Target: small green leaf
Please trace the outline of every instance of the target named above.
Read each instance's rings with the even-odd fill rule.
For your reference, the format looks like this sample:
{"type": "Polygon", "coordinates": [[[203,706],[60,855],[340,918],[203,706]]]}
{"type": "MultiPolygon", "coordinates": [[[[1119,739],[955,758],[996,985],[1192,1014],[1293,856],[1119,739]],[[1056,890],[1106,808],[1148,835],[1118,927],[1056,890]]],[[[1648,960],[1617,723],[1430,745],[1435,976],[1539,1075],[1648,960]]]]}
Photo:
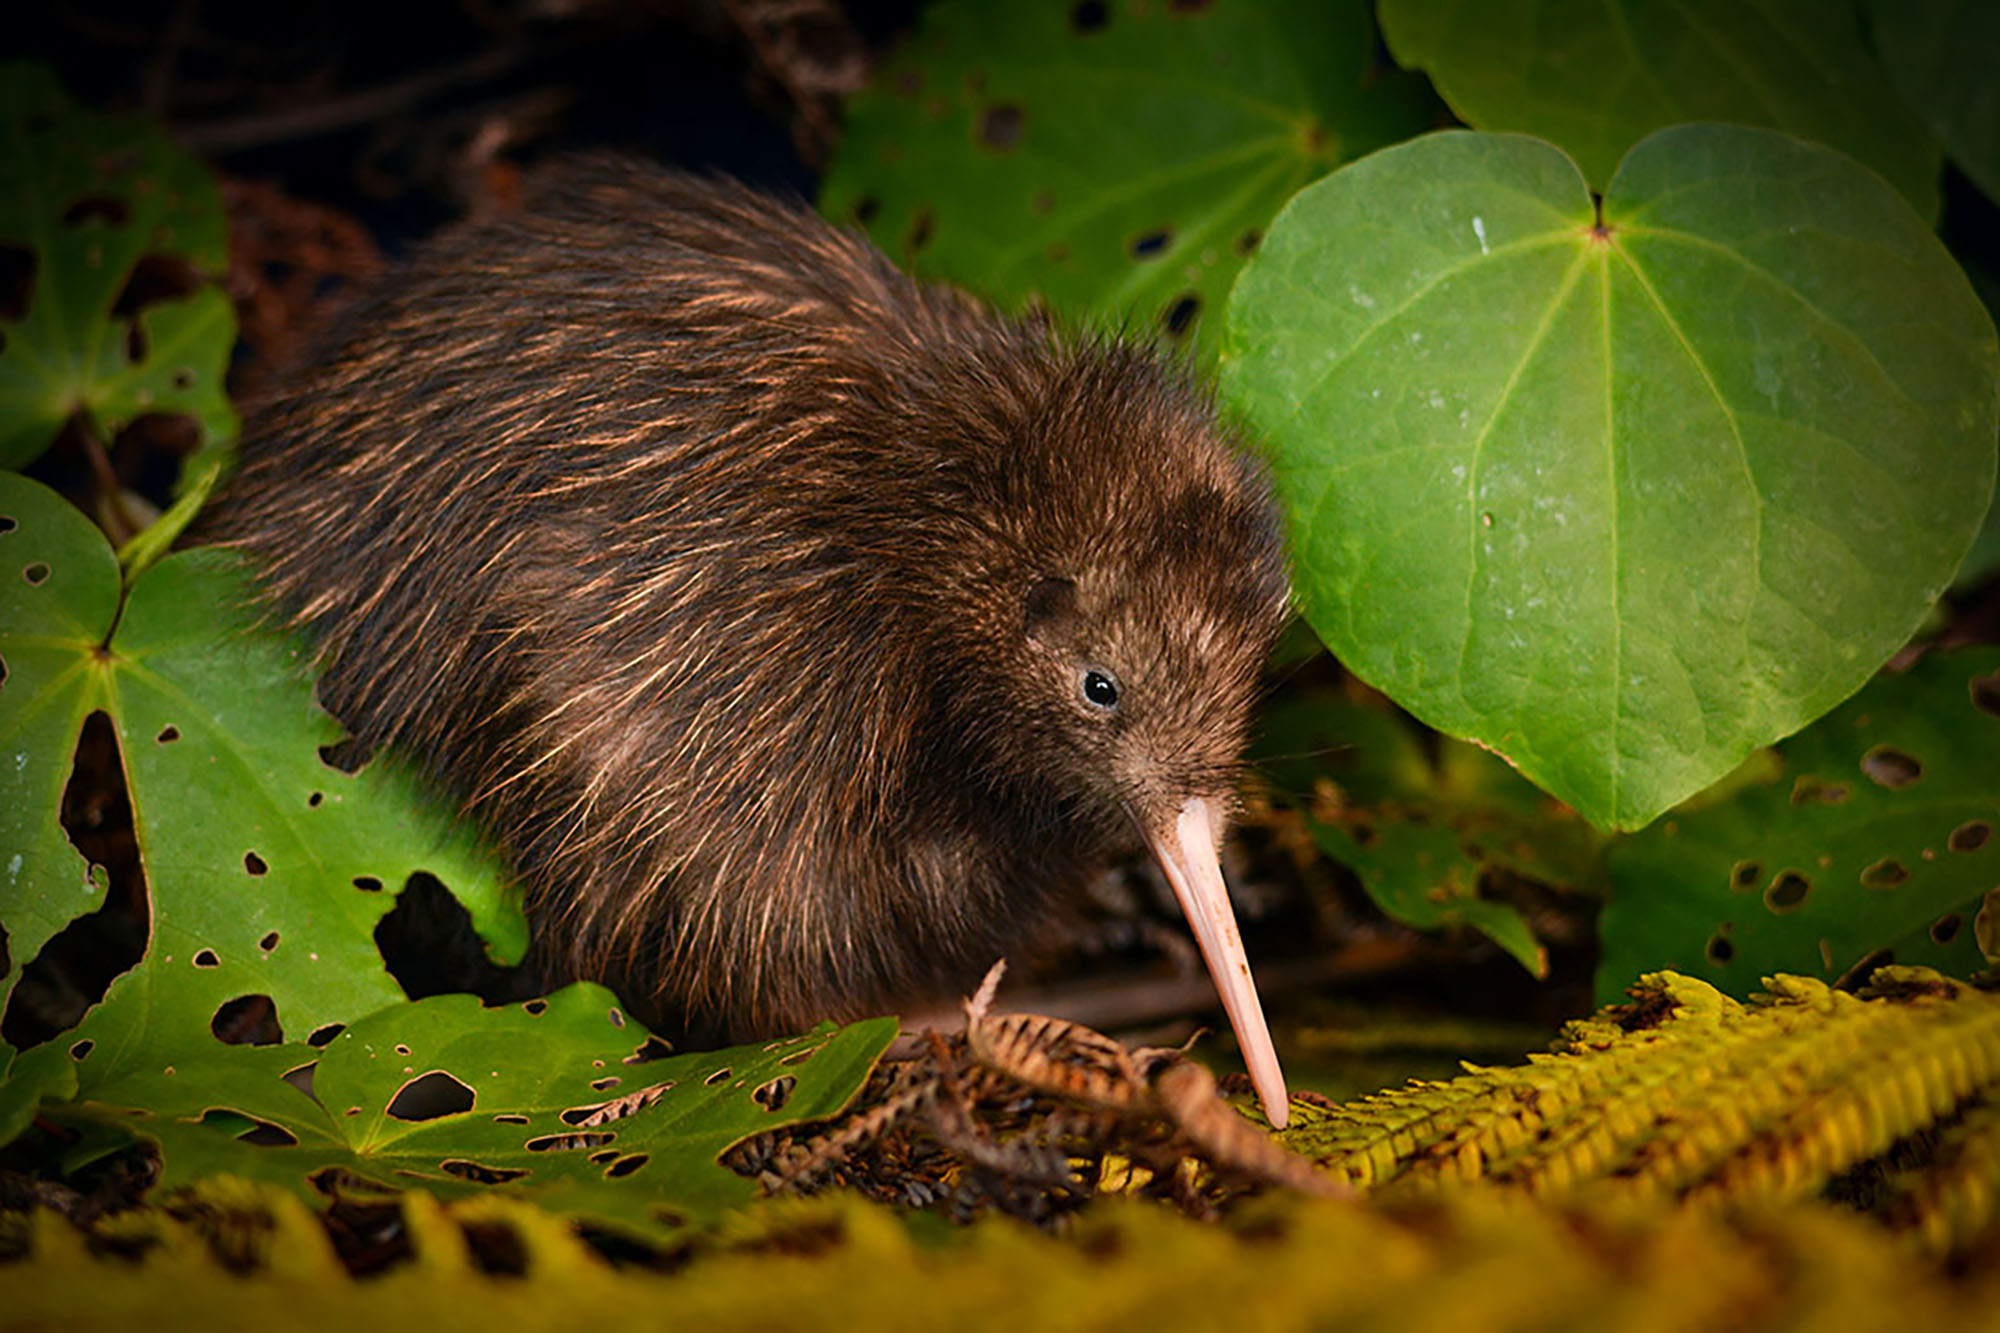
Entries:
{"type": "Polygon", "coordinates": [[[1351,870],[1371,899],[1387,916],[1417,930],[1468,925],[1491,938],[1537,977],[1546,973],[1547,955],[1516,908],[1480,893],[1491,872],[1518,874],[1555,889],[1595,890],[1600,837],[1489,753],[1449,738],[1439,738],[1435,755],[1427,753],[1411,726],[1387,709],[1311,694],[1268,711],[1253,758],[1272,785],[1273,799],[1299,808],[1319,849],[1351,870]]]}
{"type": "Polygon", "coordinates": [[[2000,358],[1991,320],[1924,222],[1875,176],[1840,155],[1766,130],[1692,125],[1650,137],[1622,164],[1597,213],[1576,166],[1550,145],[1517,136],[1444,133],[1381,152],[1302,192],[1280,217],[1233,293],[1223,393],[1271,443],[1306,617],[1345,664],[1436,728],[1486,744],[1599,826],[1637,827],[1847,697],[1917,626],[1967,550],[1993,491],[2000,358]]]}
{"type": "Polygon", "coordinates": [[[1994,75],[2000,67],[2000,6],[1989,0],[1865,0],[1875,46],[1894,85],[1940,141],[1951,158],[1993,200],[2000,203],[2000,86],[1994,75]]]}
{"type": "Polygon", "coordinates": [[[76,1085],[74,1064],[62,1043],[50,1043],[19,1053],[4,1043],[0,1043],[0,1148],[9,1144],[28,1127],[44,1102],[61,1102],[73,1096],[76,1085]]]}
{"type": "Polygon", "coordinates": [[[83,412],[105,442],[140,414],[186,413],[199,423],[204,450],[232,440],[238,424],[222,381],[235,336],[234,312],[221,289],[211,286],[125,314],[117,308],[137,267],[147,258],[185,265],[199,277],[219,277],[228,262],[226,222],[217,186],[199,161],[140,120],[92,113],[71,107],[46,69],[10,63],[0,67],[0,193],[0,245],[22,248],[33,261],[26,308],[19,320],[0,319],[0,466],[17,467],[40,455],[71,416],[83,412]]]}
{"type": "Polygon", "coordinates": [[[749,1200],[757,1183],[718,1165],[720,1152],[750,1134],[834,1113],[852,1097],[898,1029],[888,1017],[722,1051],[653,1058],[646,1030],[626,1019],[609,990],[579,983],[538,1001],[488,1008],[472,996],[450,995],[390,1006],[348,1027],[320,1049],[302,1043],[260,1048],[223,1045],[211,1039],[160,1052],[147,1065],[127,1062],[114,1078],[93,1077],[94,1051],[78,1065],[95,1113],[161,1143],[165,1186],[224,1172],[279,1184],[317,1199],[311,1178],[331,1167],[389,1188],[420,1187],[449,1198],[499,1184],[531,1195],[545,1207],[652,1225],[749,1200]],[[261,1125],[284,1132],[294,1143],[250,1142],[238,1136],[261,1125]],[[309,1067],[311,1094],[300,1089],[309,1067]]]}
{"type": "Polygon", "coordinates": [[[1979,649],[1925,657],[1906,673],[1882,675],[1854,698],[1781,746],[1782,767],[1731,800],[1672,817],[1614,846],[1608,862],[1613,892],[1599,924],[1604,946],[1596,989],[1607,1003],[1643,972],[1671,967],[1744,997],[1779,970],[1833,980],[1876,949],[1891,948],[1895,960],[1965,976],[1983,965],[1973,926],[1983,897],[2000,877],[2000,648],[1979,649]]]}
{"type": "Polygon", "coordinates": [[[1379,17],[1398,62],[1427,71],[1456,114],[1477,129],[1530,133],[1557,143],[1577,160],[1593,188],[1604,189],[1621,159],[1649,133],[1684,122],[1717,121],[1773,128],[1847,152],[1892,181],[1927,219],[1938,211],[1938,147],[1907,109],[1865,46],[1853,0],[1682,0],[1672,4],[1633,4],[1612,0],[1494,0],[1474,6],[1451,0],[1382,0],[1379,17]]]}
{"type": "Polygon", "coordinates": [[[1252,5],[1080,5],[1061,0],[995,5],[979,0],[948,0],[926,11],[916,36],[848,106],[845,136],[826,177],[820,209],[838,222],[860,221],[884,250],[921,275],[946,278],[1012,309],[1037,294],[1060,312],[1148,332],[1159,329],[1211,351],[1220,329],[1219,310],[1243,259],[1286,197],[1333,166],[1437,123],[1434,100],[1420,77],[1374,70],[1375,32],[1366,0],[1278,0],[1252,5]]]}

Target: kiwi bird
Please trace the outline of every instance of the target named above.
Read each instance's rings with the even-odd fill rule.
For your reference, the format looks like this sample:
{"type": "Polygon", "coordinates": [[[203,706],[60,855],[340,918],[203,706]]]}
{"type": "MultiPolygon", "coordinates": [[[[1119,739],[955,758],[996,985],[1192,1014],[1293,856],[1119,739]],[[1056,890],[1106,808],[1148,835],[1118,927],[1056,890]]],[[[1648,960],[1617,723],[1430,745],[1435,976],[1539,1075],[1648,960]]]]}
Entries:
{"type": "Polygon", "coordinates": [[[520,214],[448,228],[334,328],[317,354],[249,413],[241,466],[206,523],[209,538],[244,551],[280,612],[318,640],[324,702],[369,747],[394,746],[429,769],[499,841],[515,866],[540,954],[561,974],[604,980],[638,1009],[747,1038],[968,989],[995,957],[1022,946],[1123,849],[1144,840],[1172,885],[1211,971],[1270,1120],[1285,1123],[1285,1088],[1217,861],[1261,668],[1287,605],[1282,547],[1265,477],[1185,371],[1149,348],[997,314],[957,291],[915,283],[863,239],[753,190],[599,157],[544,173],[520,214]]]}

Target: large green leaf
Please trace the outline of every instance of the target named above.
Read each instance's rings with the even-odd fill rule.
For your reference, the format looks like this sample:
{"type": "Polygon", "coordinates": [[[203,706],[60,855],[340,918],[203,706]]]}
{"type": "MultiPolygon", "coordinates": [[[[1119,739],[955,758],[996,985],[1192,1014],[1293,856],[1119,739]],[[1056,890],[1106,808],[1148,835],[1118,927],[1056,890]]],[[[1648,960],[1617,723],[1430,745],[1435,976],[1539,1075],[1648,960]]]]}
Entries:
{"type": "Polygon", "coordinates": [[[1865,0],[1875,45],[1893,82],[1962,169],[1992,199],[2000,203],[2000,43],[2000,7],[1991,0],[1865,0]]]}
{"type": "Polygon", "coordinates": [[[72,416],[82,411],[106,442],[135,417],[153,412],[185,413],[199,424],[205,449],[233,439],[237,422],[222,381],[235,336],[234,310],[219,287],[205,285],[187,296],[126,311],[118,303],[140,261],[151,257],[184,263],[200,275],[220,276],[227,262],[227,226],[217,187],[198,159],[137,120],[82,111],[70,105],[51,76],[37,65],[0,65],[0,233],[0,246],[20,247],[33,262],[27,305],[19,320],[0,318],[0,466],[17,467],[38,455],[72,416]]]}
{"type": "Polygon", "coordinates": [[[1379,153],[1304,191],[1280,217],[1232,295],[1224,394],[1268,439],[1291,531],[1300,600],[1315,629],[1347,665],[1436,728],[1488,745],[1600,826],[1636,827],[1846,698],[1911,633],[1966,552],[1993,490],[1999,363],[1992,321],[1922,220],[1875,176],[1840,155],[1767,130],[1698,125],[1661,132],[1636,148],[1608,186],[1600,220],[1578,169],[1553,146],[1518,136],[1447,132],[1379,153]]]}
{"type": "Polygon", "coordinates": [[[1964,975],[1983,965],[1972,925],[2000,877],[2000,648],[1926,657],[1905,674],[1887,675],[1781,747],[1782,767],[1730,799],[1672,817],[1613,847],[1609,861],[1613,893],[1599,924],[1604,945],[1597,992],[1608,1003],[1643,972],[1672,967],[1744,996],[1778,971],[1834,979],[1877,949],[1892,949],[1895,960],[1964,975]]]}
{"type": "Polygon", "coordinates": [[[101,904],[102,895],[59,824],[61,793],[84,721],[96,709],[109,716],[121,754],[151,911],[152,939],[144,962],[113,985],[149,996],[125,1030],[105,1032],[101,1015],[86,1020],[85,1031],[105,1048],[92,1068],[102,1071],[197,1033],[206,1042],[216,1011],[241,995],[268,995],[285,1030],[296,1035],[353,1019],[403,997],[374,944],[372,930],[412,874],[428,872],[459,896],[496,955],[516,956],[525,945],[525,927],[496,861],[471,834],[420,797],[408,776],[386,761],[351,776],[326,764],[319,751],[340,739],[340,729],[314,702],[299,646],[247,626],[248,585],[219,551],[197,551],[169,557],[143,575],[120,606],[116,567],[102,537],[56,494],[18,475],[0,474],[0,737],[8,762],[0,765],[0,915],[16,965],[7,985],[54,931],[101,904]]]}
{"type": "Polygon", "coordinates": [[[1386,39],[1399,62],[1428,71],[1453,110],[1474,128],[1530,133],[1557,143],[1578,160],[1592,186],[1602,190],[1626,153],[1648,134],[1679,122],[1720,121],[1775,128],[1846,151],[1888,178],[1928,218],[1937,212],[1939,152],[1866,49],[1854,0],[1677,0],[1670,4],[1596,0],[1381,0],[1380,13],[1386,39]]]}
{"type": "Polygon", "coordinates": [[[609,990],[581,982],[537,1001],[491,1008],[464,994],[390,1006],[349,1026],[319,1048],[301,1042],[262,1048],[227,1046],[210,1039],[164,1050],[107,1078],[91,1069],[102,1051],[86,1050],[77,1066],[91,1112],[153,1139],[163,1147],[162,1183],[169,1186],[222,1172],[268,1181],[320,1198],[313,1180],[330,1167],[384,1187],[419,1186],[447,1197],[497,1185],[531,1193],[546,1207],[643,1224],[746,1201],[757,1184],[718,1165],[719,1152],[752,1133],[837,1112],[852,1096],[898,1028],[890,1017],[729,1050],[655,1058],[645,1030],[626,1020],[609,990]]]}
{"type": "Polygon", "coordinates": [[[1000,6],[980,0],[947,0],[927,12],[915,37],[849,105],[845,137],[826,178],[820,207],[838,221],[860,220],[883,248],[920,274],[950,279],[1010,308],[1038,293],[1057,310],[1148,331],[1161,327],[1211,350],[1221,327],[1218,312],[1243,258],[1285,198],[1330,167],[1428,127],[1440,110],[1420,77],[1374,70],[1374,28],[1367,0],[1289,0],[1205,6],[1029,0],[1000,6]]]}

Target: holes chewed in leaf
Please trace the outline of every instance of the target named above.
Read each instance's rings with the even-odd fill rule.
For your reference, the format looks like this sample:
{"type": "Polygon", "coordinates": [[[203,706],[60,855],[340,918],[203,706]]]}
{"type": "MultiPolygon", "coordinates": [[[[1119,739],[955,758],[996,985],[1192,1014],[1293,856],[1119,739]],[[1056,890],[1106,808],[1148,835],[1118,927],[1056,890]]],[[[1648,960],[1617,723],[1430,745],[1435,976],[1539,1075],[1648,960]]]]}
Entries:
{"type": "Polygon", "coordinates": [[[594,1091],[603,1092],[619,1085],[622,1080],[617,1076],[609,1076],[593,1080],[590,1086],[594,1091]]]}
{"type": "Polygon", "coordinates": [[[357,774],[365,767],[372,755],[369,747],[357,738],[349,737],[337,743],[319,747],[318,754],[323,763],[337,771],[350,775],[357,774]]]}
{"type": "Polygon", "coordinates": [[[817,1053],[818,1047],[812,1047],[783,1057],[779,1060],[779,1064],[785,1066],[792,1066],[804,1063],[817,1053]]]}
{"type": "Polygon", "coordinates": [[[1969,683],[1969,693],[1975,707],[1990,716],[2000,718],[2000,671],[1986,676],[1973,678],[1969,683]]]}
{"type": "Polygon", "coordinates": [[[1744,860],[1736,863],[1731,869],[1731,889],[1740,892],[1747,892],[1755,888],[1762,878],[1761,865],[1755,861],[1744,860]]]}
{"type": "Polygon", "coordinates": [[[649,1035],[643,1043],[630,1055],[624,1057],[622,1062],[629,1065],[640,1064],[664,1058],[674,1053],[672,1044],[659,1037],[649,1035]]]}
{"type": "Polygon", "coordinates": [[[317,1048],[324,1048],[345,1029],[345,1024],[336,1022],[323,1025],[308,1035],[306,1043],[317,1048]]]}
{"type": "Polygon", "coordinates": [[[163,727],[156,736],[156,742],[160,744],[170,744],[180,739],[181,734],[177,727],[170,724],[163,727]]]}
{"type": "Polygon", "coordinates": [[[50,572],[50,566],[44,562],[37,561],[29,563],[22,569],[22,579],[31,586],[38,586],[47,580],[50,572]]]}
{"type": "Polygon", "coordinates": [[[1872,889],[1895,889],[1910,879],[1910,872],[1901,862],[1893,858],[1884,857],[1860,871],[1859,881],[1864,887],[1872,889]]]}
{"type": "Polygon", "coordinates": [[[1932,924],[1928,933],[1933,942],[1940,946],[1948,945],[1957,937],[1963,925],[1963,917],[1957,913],[1947,913],[1932,924]]]}
{"type": "Polygon", "coordinates": [[[1011,151],[1020,144],[1026,112],[1020,106],[1008,104],[996,104],[985,109],[980,118],[979,139],[983,146],[999,152],[1011,151]]]}
{"type": "Polygon", "coordinates": [[[1971,820],[1955,828],[1948,837],[1947,844],[1951,851],[1962,853],[1974,852],[1987,844],[1992,835],[1992,825],[1986,820],[1971,820]]]}
{"type": "Polygon", "coordinates": [[[111,313],[118,318],[128,318],[151,306],[187,298],[197,292],[203,284],[202,275],[187,260],[169,255],[146,255],[135,264],[113,305],[111,313]]]}
{"type": "Polygon", "coordinates": [[[1861,758],[1861,769],[1874,783],[1891,790],[1899,790],[1911,786],[1922,777],[1923,767],[1917,758],[1891,746],[1877,745],[1861,758]]]}
{"type": "Polygon", "coordinates": [[[217,952],[211,948],[203,948],[192,957],[192,965],[197,968],[208,969],[218,967],[220,962],[217,952]]]}
{"type": "Polygon", "coordinates": [[[906,249],[913,254],[925,250],[934,235],[935,219],[933,211],[928,208],[921,208],[913,219],[906,237],[906,249]]]}
{"type": "Polygon", "coordinates": [[[25,318],[33,292],[38,258],[33,251],[25,247],[9,244],[0,244],[0,321],[17,323],[25,318]]]}
{"type": "Polygon", "coordinates": [[[261,938],[258,946],[261,951],[268,953],[274,950],[280,942],[280,934],[276,931],[271,931],[261,938]]]}
{"type": "Polygon", "coordinates": [[[529,1169],[490,1166],[465,1159],[452,1158],[439,1161],[440,1170],[456,1177],[484,1185],[498,1185],[520,1179],[531,1174],[529,1169]]]}
{"type": "Polygon", "coordinates": [[[1764,901],[1766,908],[1775,914],[1785,914],[1798,909],[1805,902],[1811,891],[1811,881],[1802,873],[1793,869],[1787,869],[1778,873],[1764,892],[1764,901]]]}
{"type": "Polygon", "coordinates": [[[315,789],[309,795],[307,799],[307,804],[309,808],[318,808],[322,803],[324,799],[324,793],[315,789]]]}
{"type": "Polygon", "coordinates": [[[246,873],[254,877],[264,876],[268,871],[268,864],[255,851],[245,852],[243,860],[246,873]]]}
{"type": "Polygon", "coordinates": [[[621,1154],[619,1150],[614,1148],[602,1150],[589,1154],[588,1160],[597,1165],[602,1165],[618,1158],[621,1154]]]}
{"type": "Polygon", "coordinates": [[[372,893],[382,892],[383,884],[379,878],[372,876],[364,875],[354,877],[351,882],[353,887],[360,891],[372,893]]]}
{"type": "Polygon", "coordinates": [[[1795,780],[1790,797],[1790,803],[1794,806],[1813,804],[1838,805],[1849,799],[1850,789],[1846,784],[1825,782],[1813,775],[1803,774],[1795,780]]]}
{"type": "Polygon", "coordinates": [[[1082,0],[1071,8],[1069,18],[1071,30],[1080,35],[1096,32],[1104,28],[1109,19],[1109,6],[1106,0],[1082,0]]]}
{"type": "Polygon", "coordinates": [[[1710,937],[1705,948],[1705,955],[1710,962],[1719,965],[1725,965],[1733,959],[1735,951],[1734,946],[1724,933],[1716,933],[1710,937]]]}
{"type": "Polygon", "coordinates": [[[864,228],[872,223],[880,211],[880,199],[870,195],[859,198],[855,203],[852,211],[855,222],[864,228]]]}
{"type": "Polygon", "coordinates": [[[613,1140],[616,1134],[608,1132],[589,1132],[543,1136],[529,1140],[525,1145],[529,1152],[574,1151],[599,1148],[613,1140]]]}
{"type": "Polygon", "coordinates": [[[94,1049],[94,1041],[86,1038],[73,1043],[68,1050],[72,1060],[81,1061],[87,1058],[94,1049]]]}
{"type": "Polygon", "coordinates": [[[298,1145],[299,1139],[290,1131],[272,1122],[259,1120],[253,1127],[236,1136],[238,1142],[263,1147],[293,1147],[298,1145]]]}
{"type": "Polygon", "coordinates": [[[516,1113],[500,1113],[493,1117],[493,1123],[513,1125],[527,1125],[530,1121],[527,1115],[516,1113]]]}
{"type": "Polygon", "coordinates": [[[616,1178],[628,1175],[646,1165],[650,1159],[647,1153],[637,1153],[617,1158],[604,1171],[606,1178],[616,1178]]]}
{"type": "Polygon", "coordinates": [[[284,1038],[274,1002],[269,995],[247,994],[228,1000],[218,1007],[211,1019],[211,1032],[222,1043],[232,1045],[268,1046],[282,1043],[284,1038]]]}
{"type": "Polygon", "coordinates": [[[1163,326],[1169,337],[1177,340],[1186,337],[1200,309],[1200,299],[1196,294],[1188,293],[1178,298],[1164,312],[1162,318],[1163,326]]]}
{"type": "Polygon", "coordinates": [[[703,1085],[712,1087],[728,1080],[733,1075],[733,1070],[729,1067],[722,1067],[703,1080],[703,1085]]]}
{"type": "Polygon", "coordinates": [[[112,196],[92,196],[77,199],[61,215],[62,226],[77,227],[94,224],[115,227],[125,226],[130,220],[130,211],[124,201],[112,196]]]}
{"type": "Polygon", "coordinates": [[[767,1112],[775,1112],[781,1109],[789,1102],[796,1086],[796,1077],[789,1075],[784,1075],[765,1082],[753,1091],[753,1100],[767,1112]]]}
{"type": "Polygon", "coordinates": [[[522,1006],[523,1011],[532,1016],[538,1016],[546,1012],[548,1005],[547,1000],[538,998],[525,1001],[522,1006]]]}
{"type": "Polygon", "coordinates": [[[424,1121],[472,1110],[476,1097],[473,1088],[454,1076],[442,1070],[431,1070],[405,1083],[392,1098],[385,1112],[389,1117],[410,1122],[424,1121]]]}
{"type": "Polygon", "coordinates": [[[1129,244],[1128,249],[1132,258],[1139,260],[1153,259],[1163,253],[1171,243],[1173,235],[1171,228],[1162,227],[1135,237],[1129,244]]]}
{"type": "Polygon", "coordinates": [[[1247,257],[1254,253],[1261,242],[1261,232],[1253,227],[1239,234],[1232,247],[1237,255],[1247,257]]]}
{"type": "Polygon", "coordinates": [[[560,1113],[560,1117],[565,1124],[580,1128],[590,1128],[625,1118],[655,1104],[677,1084],[673,1081],[668,1081],[641,1089],[604,1103],[569,1108],[560,1113]]]}

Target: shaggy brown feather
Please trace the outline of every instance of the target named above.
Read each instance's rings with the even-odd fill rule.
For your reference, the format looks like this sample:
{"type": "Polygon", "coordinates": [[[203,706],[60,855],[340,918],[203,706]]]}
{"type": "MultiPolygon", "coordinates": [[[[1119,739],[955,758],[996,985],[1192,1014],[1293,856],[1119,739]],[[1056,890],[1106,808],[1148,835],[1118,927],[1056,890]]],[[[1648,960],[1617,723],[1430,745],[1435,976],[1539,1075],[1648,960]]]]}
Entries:
{"type": "Polygon", "coordinates": [[[323,358],[250,416],[243,465],[208,524],[209,535],[250,553],[277,603],[323,645],[326,703],[370,746],[394,745],[431,767],[503,841],[519,868],[539,946],[565,972],[609,981],[642,1011],[745,1037],[964,988],[1132,838],[1131,816],[1229,792],[1260,667],[1283,612],[1284,567],[1265,485],[1184,375],[1147,351],[996,316],[954,291],[916,285],[863,240],[743,188],[601,158],[546,176],[524,215],[452,228],[346,321],[323,358]],[[1115,676],[1120,706],[1109,713],[1079,695],[1088,668],[1115,676]]]}

